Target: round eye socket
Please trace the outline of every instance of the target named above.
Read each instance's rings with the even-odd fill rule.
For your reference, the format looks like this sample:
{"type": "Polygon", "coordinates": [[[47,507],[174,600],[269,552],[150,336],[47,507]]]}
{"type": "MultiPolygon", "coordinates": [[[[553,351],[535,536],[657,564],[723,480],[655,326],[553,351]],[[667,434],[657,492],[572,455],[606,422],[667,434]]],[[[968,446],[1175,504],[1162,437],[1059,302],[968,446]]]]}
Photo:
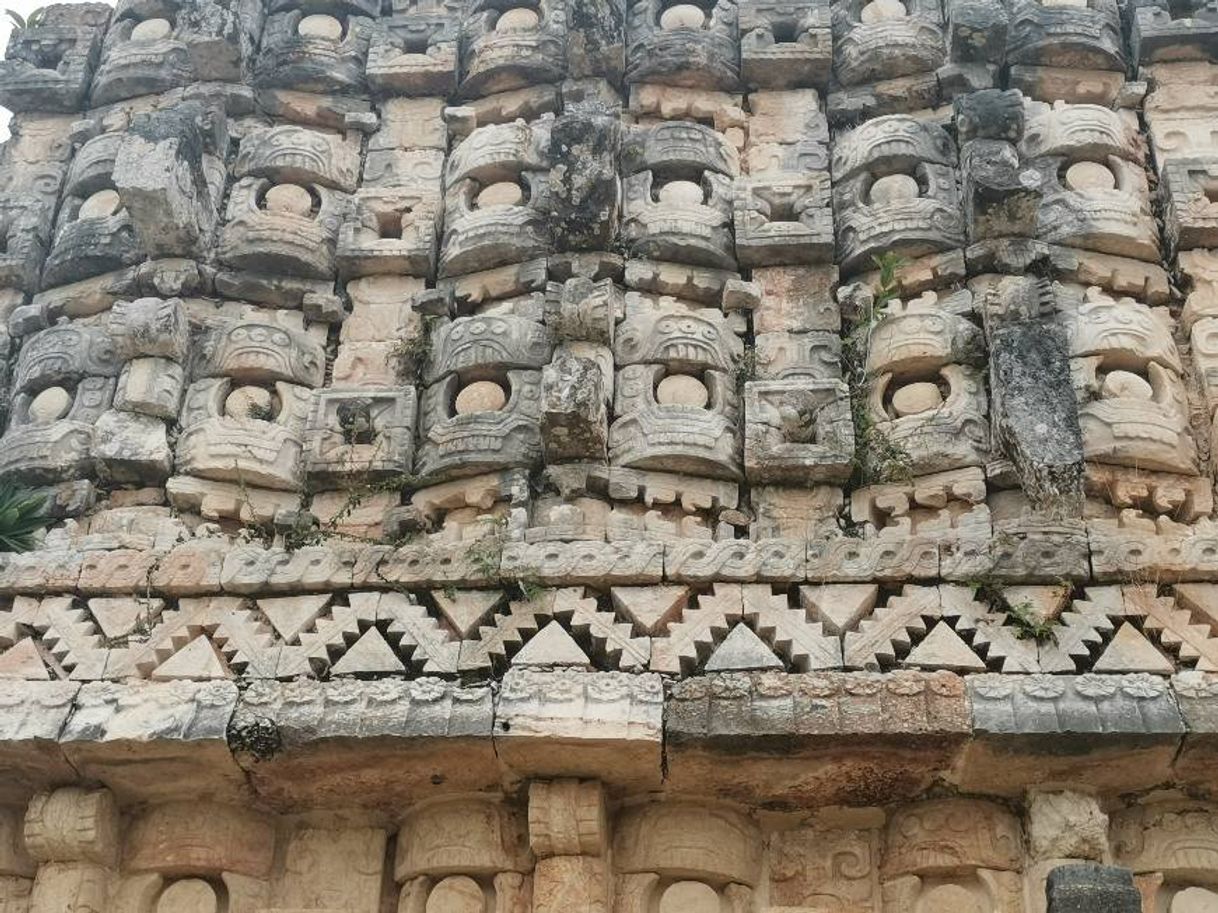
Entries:
{"type": "Polygon", "coordinates": [[[500,34],[511,34],[532,32],[538,29],[540,21],[539,15],[535,10],[525,7],[520,7],[507,10],[500,15],[495,25],[495,31],[500,34]]]}
{"type": "Polygon", "coordinates": [[[499,384],[489,381],[475,381],[462,388],[457,395],[454,406],[456,413],[462,415],[483,412],[490,412],[501,411],[507,403],[507,396],[505,390],[499,384]]]}
{"type": "Polygon", "coordinates": [[[659,403],[665,405],[689,405],[699,407],[705,407],[709,400],[709,392],[704,384],[697,378],[689,375],[675,374],[663,378],[656,387],[656,398],[659,403]]]}
{"type": "Polygon", "coordinates": [[[299,37],[333,41],[341,40],[342,33],[342,23],[337,18],[323,14],[312,14],[302,18],[297,27],[299,37]]]}
{"type": "Polygon", "coordinates": [[[273,418],[274,408],[274,397],[268,390],[254,386],[243,386],[232,390],[226,398],[224,405],[225,416],[241,419],[255,418],[266,420],[273,418]]]}
{"type": "Polygon", "coordinates": [[[664,10],[659,19],[659,24],[662,30],[692,29],[702,29],[706,23],[706,13],[700,8],[693,4],[676,4],[664,10]]]}
{"type": "Polygon", "coordinates": [[[937,384],[929,382],[918,382],[906,385],[895,391],[892,397],[892,407],[898,417],[923,413],[940,407],[943,403],[943,398],[937,384]]]}
{"type": "Polygon", "coordinates": [[[121,200],[118,193],[112,189],[105,189],[95,192],[82,203],[77,215],[78,219],[97,218],[105,218],[116,214],[121,206],[121,200]]]}
{"type": "Polygon", "coordinates": [[[266,211],[304,216],[309,214],[312,210],[312,196],[306,188],[296,184],[285,184],[276,184],[268,189],[265,195],[264,200],[266,211]]]}
{"type": "Polygon", "coordinates": [[[1099,190],[1113,190],[1116,186],[1116,175],[1106,166],[1097,162],[1084,161],[1075,163],[1068,168],[1065,175],[1065,183],[1068,188],[1076,191],[1099,190]]]}
{"type": "Polygon", "coordinates": [[[491,184],[482,189],[475,200],[475,207],[479,209],[498,207],[517,206],[522,204],[524,200],[523,189],[516,183],[504,181],[491,184]]]}
{"type": "Polygon", "coordinates": [[[869,201],[873,204],[886,204],[919,198],[920,190],[917,181],[909,175],[895,174],[885,176],[878,179],[872,184],[869,195],[869,201]]]}
{"type": "Polygon", "coordinates": [[[67,415],[72,405],[72,396],[67,390],[61,387],[50,387],[39,392],[31,401],[28,408],[29,419],[36,424],[49,424],[67,415]]]}
{"type": "Polygon", "coordinates": [[[698,205],[704,203],[704,194],[701,186],[693,181],[675,180],[665,184],[659,189],[658,196],[659,202],[671,205],[698,205]]]}
{"type": "Polygon", "coordinates": [[[908,14],[905,4],[897,0],[874,0],[861,10],[860,19],[864,24],[873,24],[879,22],[906,18],[908,14]]]}
{"type": "Polygon", "coordinates": [[[170,36],[172,32],[172,25],[168,20],[161,18],[152,18],[137,23],[132,30],[129,40],[144,43],[162,40],[170,36]]]}
{"type": "Polygon", "coordinates": [[[481,887],[472,879],[466,876],[450,876],[441,880],[430,892],[425,908],[425,913],[482,913],[486,903],[481,887]]]}
{"type": "Polygon", "coordinates": [[[1101,395],[1105,398],[1122,398],[1149,401],[1153,398],[1153,389],[1148,381],[1137,374],[1128,371],[1116,370],[1108,373],[1104,378],[1101,385],[1101,395]]]}

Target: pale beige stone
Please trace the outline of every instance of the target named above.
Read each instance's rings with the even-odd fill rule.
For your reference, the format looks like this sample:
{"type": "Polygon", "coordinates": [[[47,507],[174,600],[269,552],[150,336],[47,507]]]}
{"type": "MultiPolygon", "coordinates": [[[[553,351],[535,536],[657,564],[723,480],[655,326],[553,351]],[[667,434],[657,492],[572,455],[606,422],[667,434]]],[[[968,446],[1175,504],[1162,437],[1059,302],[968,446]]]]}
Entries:
{"type": "Polygon", "coordinates": [[[115,214],[121,207],[121,200],[117,191],[107,188],[95,192],[82,203],[78,212],[78,218],[82,219],[91,218],[106,218],[115,214]]]}
{"type": "Polygon", "coordinates": [[[599,782],[572,779],[533,782],[529,790],[529,831],[531,848],[540,857],[563,855],[601,855],[607,847],[608,819],[605,793],[599,782]]]}
{"type": "Polygon", "coordinates": [[[167,887],[157,900],[156,913],[216,913],[219,909],[219,902],[214,888],[203,879],[189,878],[174,882],[167,887]]]}
{"type": "Polygon", "coordinates": [[[699,205],[703,203],[705,196],[702,188],[699,184],[685,180],[673,180],[662,185],[658,191],[657,196],[660,203],[675,206],[682,206],[699,205]]]}
{"type": "Polygon", "coordinates": [[[1218,913],[1218,893],[1209,889],[1197,887],[1190,887],[1176,894],[1172,899],[1169,913],[1218,913]]]}
{"type": "Polygon", "coordinates": [[[1154,396],[1154,391],[1150,383],[1142,377],[1131,372],[1118,370],[1107,373],[1102,382],[1101,393],[1105,398],[1125,398],[1151,401],[1154,396]]]}
{"type": "Polygon", "coordinates": [[[1030,853],[1034,859],[1069,858],[1103,861],[1108,851],[1108,818],[1093,795],[1068,791],[1036,791],[1029,798],[1027,808],[1027,831],[1030,853]]]}
{"type": "Polygon", "coordinates": [[[909,416],[929,411],[941,407],[944,403],[943,396],[937,385],[929,382],[916,382],[901,387],[892,394],[892,407],[898,416],[909,416]]]}
{"type": "Polygon", "coordinates": [[[673,374],[665,377],[658,384],[656,390],[656,401],[664,405],[687,405],[699,407],[705,407],[709,399],[709,392],[706,386],[697,378],[689,375],[673,374]]]}
{"type": "Polygon", "coordinates": [[[38,424],[48,424],[64,417],[72,406],[73,399],[70,393],[62,387],[49,387],[39,392],[29,403],[28,410],[30,419],[38,424]]]}
{"type": "Polygon", "coordinates": [[[713,888],[703,882],[689,881],[679,881],[667,886],[660,898],[659,913],[714,913],[720,909],[718,895],[713,888]]]}
{"type": "Polygon", "coordinates": [[[488,185],[480,191],[475,200],[475,207],[482,210],[491,207],[520,206],[524,200],[523,190],[517,182],[502,181],[488,185]]]}
{"type": "Polygon", "coordinates": [[[537,31],[540,21],[537,11],[526,7],[516,7],[503,12],[495,22],[495,32],[502,34],[517,34],[537,31]]]}
{"type": "Polygon", "coordinates": [[[161,18],[150,18],[137,23],[130,33],[130,40],[136,42],[152,42],[162,40],[169,37],[172,32],[172,25],[168,20],[161,18]]]}
{"type": "Polygon", "coordinates": [[[865,24],[873,24],[881,22],[906,18],[908,14],[905,4],[897,0],[874,0],[861,8],[860,19],[865,24]]]}
{"type": "Polygon", "coordinates": [[[668,7],[661,15],[659,22],[661,28],[665,30],[688,29],[700,29],[704,27],[706,18],[705,12],[699,7],[693,4],[679,3],[668,7]]]}
{"type": "Polygon", "coordinates": [[[888,204],[916,199],[920,194],[918,182],[911,176],[900,174],[882,176],[872,184],[869,194],[870,202],[874,204],[888,204]]]}
{"type": "Polygon", "coordinates": [[[483,890],[475,880],[467,876],[456,875],[443,878],[432,888],[426,900],[425,913],[484,913],[486,902],[483,890]]]}
{"type": "Polygon", "coordinates": [[[297,31],[300,37],[337,42],[342,36],[343,28],[341,21],[332,16],[323,14],[312,14],[303,17],[298,24],[297,31]]]}
{"type": "Polygon", "coordinates": [[[475,381],[462,388],[456,397],[454,407],[457,414],[462,415],[483,412],[490,412],[501,411],[507,403],[507,398],[503,387],[496,383],[489,381],[475,381]]]}
{"type": "MultiPolygon", "coordinates": [[[[267,211],[302,216],[309,214],[312,209],[313,203],[312,197],[308,190],[300,185],[288,183],[275,184],[267,190],[264,199],[267,211]]],[[[318,16],[310,16],[305,19],[327,19],[330,17],[318,16]]]]}
{"type": "Polygon", "coordinates": [[[1116,185],[1116,177],[1109,168],[1102,164],[1096,162],[1082,161],[1072,165],[1066,170],[1065,180],[1066,184],[1071,190],[1080,191],[1105,191],[1114,189],[1116,185]]]}

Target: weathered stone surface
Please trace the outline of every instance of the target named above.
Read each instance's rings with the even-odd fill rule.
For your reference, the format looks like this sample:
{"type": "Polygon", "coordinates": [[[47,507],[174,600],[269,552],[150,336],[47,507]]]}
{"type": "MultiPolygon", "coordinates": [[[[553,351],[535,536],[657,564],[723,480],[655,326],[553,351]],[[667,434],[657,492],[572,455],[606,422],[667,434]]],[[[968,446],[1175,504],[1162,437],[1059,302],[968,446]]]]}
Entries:
{"type": "Polygon", "coordinates": [[[1127,870],[1100,865],[1065,865],[1050,871],[1046,888],[1049,913],[1110,913],[1138,913],[1143,909],[1141,899],[1127,870]]]}
{"type": "Polygon", "coordinates": [[[970,677],[968,687],[976,736],[964,750],[957,773],[962,788],[1010,793],[1041,782],[1082,783],[1102,790],[1115,778],[1123,782],[1140,781],[1148,785],[1162,781],[1180,745],[1186,727],[1165,681],[1148,675],[1107,675],[1006,677],[995,675],[970,677]]]}

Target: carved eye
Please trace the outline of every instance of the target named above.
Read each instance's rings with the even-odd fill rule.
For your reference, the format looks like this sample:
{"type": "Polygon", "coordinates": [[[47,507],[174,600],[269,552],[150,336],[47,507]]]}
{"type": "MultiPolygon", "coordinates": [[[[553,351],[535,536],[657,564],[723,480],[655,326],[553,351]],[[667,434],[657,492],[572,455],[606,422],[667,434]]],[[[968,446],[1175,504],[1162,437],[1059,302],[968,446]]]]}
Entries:
{"type": "Polygon", "coordinates": [[[1071,165],[1066,169],[1064,179],[1066,187],[1071,190],[1084,192],[1089,191],[1106,191],[1115,189],[1117,185],[1116,176],[1108,166],[1097,162],[1089,161],[1080,161],[1071,165]]]}
{"type": "Polygon", "coordinates": [[[687,3],[678,3],[666,7],[661,14],[658,21],[660,28],[667,31],[684,29],[689,30],[699,30],[705,28],[707,17],[703,9],[693,4],[687,3]]]}
{"type": "Polygon", "coordinates": [[[500,384],[490,381],[475,381],[462,388],[458,393],[454,402],[454,410],[459,416],[481,412],[492,412],[501,411],[507,404],[507,393],[500,384]]]}
{"type": "Polygon", "coordinates": [[[81,205],[77,215],[77,219],[107,218],[117,213],[121,207],[121,200],[117,191],[110,189],[104,189],[96,192],[86,199],[81,205]]]}
{"type": "Polygon", "coordinates": [[[260,202],[262,208],[269,212],[306,217],[310,217],[314,214],[315,201],[314,196],[308,188],[297,184],[284,183],[274,185],[266,190],[260,202]]]}
{"type": "Polygon", "coordinates": [[[321,14],[313,14],[302,18],[297,27],[297,33],[302,38],[322,40],[336,42],[342,38],[343,28],[342,22],[333,16],[321,14]]]}
{"type": "Polygon", "coordinates": [[[165,18],[150,18],[136,24],[130,33],[130,41],[144,43],[150,43],[168,38],[172,32],[172,24],[165,18]]]}
{"type": "Polygon", "coordinates": [[[517,34],[537,31],[540,23],[540,18],[536,10],[525,7],[518,7],[507,10],[500,15],[495,24],[495,31],[499,34],[517,34]]]}

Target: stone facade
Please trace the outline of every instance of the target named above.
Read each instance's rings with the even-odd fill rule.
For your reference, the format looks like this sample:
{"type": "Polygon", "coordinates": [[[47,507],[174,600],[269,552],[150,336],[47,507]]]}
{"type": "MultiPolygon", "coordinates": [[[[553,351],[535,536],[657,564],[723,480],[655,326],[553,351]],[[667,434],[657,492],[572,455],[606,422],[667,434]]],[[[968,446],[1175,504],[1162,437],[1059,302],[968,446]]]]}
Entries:
{"type": "Polygon", "coordinates": [[[1218,17],[1212,4],[1167,0],[126,0],[51,5],[14,32],[0,70],[0,103],[16,112],[0,157],[0,484],[45,492],[52,522],[36,551],[0,554],[0,913],[1215,913],[1218,909],[1218,164],[1218,17]]]}

